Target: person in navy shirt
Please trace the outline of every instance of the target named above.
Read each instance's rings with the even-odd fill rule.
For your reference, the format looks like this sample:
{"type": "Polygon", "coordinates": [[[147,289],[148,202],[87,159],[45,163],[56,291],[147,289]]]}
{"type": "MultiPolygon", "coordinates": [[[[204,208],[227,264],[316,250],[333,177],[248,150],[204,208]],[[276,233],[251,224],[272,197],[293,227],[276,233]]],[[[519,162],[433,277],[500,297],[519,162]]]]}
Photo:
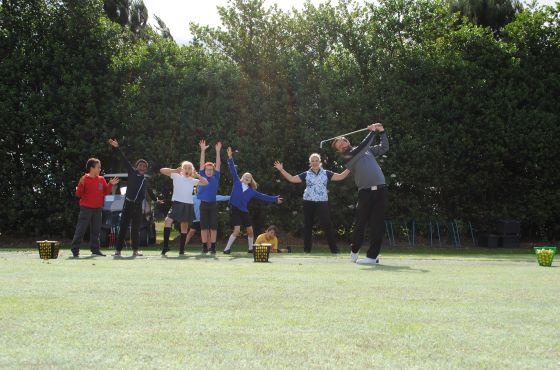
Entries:
{"type": "Polygon", "coordinates": [[[278,161],[274,162],[274,167],[281,173],[284,178],[290,182],[295,184],[305,182],[306,186],[303,195],[304,235],[304,253],[310,253],[312,246],[312,229],[314,224],[315,216],[319,219],[319,223],[325,233],[331,253],[335,254],[339,253],[336,241],[335,233],[329,213],[327,184],[329,180],[334,181],[343,181],[347,176],[351,172],[347,169],[340,173],[336,173],[322,168],[321,158],[319,154],[314,153],[309,156],[310,169],[295,176],[289,173],[283,168],[283,164],[278,161]]]}
{"type": "Polygon", "coordinates": [[[248,239],[248,252],[252,254],[254,235],[247,207],[250,201],[254,198],[273,203],[281,204],[284,200],[278,196],[272,196],[261,193],[256,190],[258,185],[255,181],[252,175],[248,172],[244,173],[240,179],[238,175],[233,157],[233,151],[231,147],[227,147],[228,162],[228,166],[233,179],[233,188],[230,196],[231,216],[231,222],[233,227],[233,231],[229,238],[227,245],[223,252],[225,254],[230,254],[232,246],[235,240],[239,235],[241,225],[246,228],[248,239]]]}
{"type": "Polygon", "coordinates": [[[216,199],[221,171],[221,156],[220,156],[222,145],[221,141],[215,144],[216,158],[216,163],[209,162],[205,162],[205,153],[208,147],[204,139],[199,142],[199,146],[201,151],[200,156],[200,163],[199,174],[208,181],[208,185],[199,189],[197,197],[200,201],[200,222],[202,246],[202,252],[207,253],[209,249],[212,254],[216,254],[216,246],[218,223],[218,209],[216,199]]]}

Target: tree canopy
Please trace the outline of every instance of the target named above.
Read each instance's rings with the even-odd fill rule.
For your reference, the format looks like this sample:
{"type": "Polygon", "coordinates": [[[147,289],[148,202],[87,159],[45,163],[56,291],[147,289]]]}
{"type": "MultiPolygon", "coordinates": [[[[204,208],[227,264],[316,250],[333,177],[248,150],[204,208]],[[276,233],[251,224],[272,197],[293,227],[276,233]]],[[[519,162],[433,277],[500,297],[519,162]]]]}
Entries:
{"type": "MultiPolygon", "coordinates": [[[[287,200],[281,207],[254,202],[252,211],[260,227],[271,222],[297,235],[301,227],[301,188],[283,181],[272,165],[278,158],[290,173],[305,171],[310,153],[320,152],[326,169],[342,170],[341,161],[330,148],[319,149],[320,140],[361,128],[372,122],[384,122],[392,149],[379,161],[389,182],[391,219],[441,220],[458,219],[471,221],[482,230],[501,218],[521,219],[525,237],[557,239],[560,233],[559,188],[560,176],[559,129],[560,61],[560,6],[516,9],[503,21],[491,23],[472,17],[455,3],[443,0],[388,0],[360,3],[344,0],[286,12],[274,6],[267,8],[262,0],[234,0],[218,10],[223,24],[217,28],[192,23],[193,42],[182,46],[175,44],[162,20],[156,32],[146,25],[141,37],[106,8],[116,1],[76,2],[36,0],[24,2],[2,1],[0,8],[0,123],[4,133],[0,140],[2,159],[0,193],[5,205],[0,210],[1,232],[71,234],[77,209],[73,191],[88,157],[101,157],[105,171],[121,168],[106,144],[107,137],[118,137],[127,156],[147,158],[152,169],[177,165],[183,158],[198,162],[198,139],[234,146],[239,170],[252,172],[264,193],[283,195],[287,200]]],[[[330,201],[333,220],[342,236],[351,229],[356,192],[351,180],[330,185],[330,201]]],[[[156,175],[155,188],[166,197],[172,184],[156,175]]],[[[229,193],[232,181],[227,174],[220,183],[220,193],[229,193]]],[[[355,145],[362,139],[359,135],[349,138],[355,145]]]]}

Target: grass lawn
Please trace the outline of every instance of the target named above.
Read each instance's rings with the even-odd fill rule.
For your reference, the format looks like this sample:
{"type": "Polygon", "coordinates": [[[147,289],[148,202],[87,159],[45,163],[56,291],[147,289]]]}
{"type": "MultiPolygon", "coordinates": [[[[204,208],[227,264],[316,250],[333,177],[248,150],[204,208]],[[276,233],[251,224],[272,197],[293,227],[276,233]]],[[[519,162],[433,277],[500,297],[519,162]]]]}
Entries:
{"type": "Polygon", "coordinates": [[[175,250],[166,258],[160,258],[157,251],[147,251],[145,257],[135,259],[91,258],[69,259],[70,251],[63,250],[59,259],[42,262],[35,250],[3,250],[0,255],[0,368],[290,368],[343,368],[352,369],[375,368],[560,368],[560,320],[560,269],[556,260],[551,268],[539,267],[534,256],[525,251],[509,252],[419,251],[397,250],[383,253],[381,266],[365,267],[350,263],[348,256],[288,254],[274,255],[268,264],[254,263],[241,242],[233,255],[203,256],[192,251],[184,258],[178,258],[175,250]]]}

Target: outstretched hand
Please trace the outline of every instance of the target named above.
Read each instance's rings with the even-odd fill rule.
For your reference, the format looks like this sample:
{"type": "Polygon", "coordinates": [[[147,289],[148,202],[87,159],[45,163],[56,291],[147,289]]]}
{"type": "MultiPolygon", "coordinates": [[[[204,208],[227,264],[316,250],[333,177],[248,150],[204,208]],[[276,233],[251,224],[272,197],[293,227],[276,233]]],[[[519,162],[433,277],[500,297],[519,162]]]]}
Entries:
{"type": "Polygon", "coordinates": [[[230,145],[227,149],[227,154],[229,159],[231,159],[233,156],[233,151],[230,145]]]}
{"type": "Polygon", "coordinates": [[[279,196],[277,198],[277,204],[282,204],[284,201],[284,199],[279,196]]]}
{"type": "Polygon", "coordinates": [[[203,139],[199,141],[199,146],[201,150],[201,151],[205,151],[209,147],[206,143],[204,139],[203,139]]]}
{"type": "Polygon", "coordinates": [[[116,177],[114,177],[108,182],[111,183],[113,185],[115,185],[119,183],[120,181],[120,179],[116,177]]]}
{"type": "Polygon", "coordinates": [[[278,171],[282,171],[283,169],[283,164],[281,162],[277,161],[274,162],[274,166],[278,171]]]}
{"type": "Polygon", "coordinates": [[[222,143],[223,142],[219,141],[215,144],[215,148],[216,152],[217,152],[221,151],[222,147],[222,143]]]}
{"type": "Polygon", "coordinates": [[[115,140],[110,138],[108,141],[109,144],[115,148],[118,148],[119,147],[119,143],[115,140]]]}

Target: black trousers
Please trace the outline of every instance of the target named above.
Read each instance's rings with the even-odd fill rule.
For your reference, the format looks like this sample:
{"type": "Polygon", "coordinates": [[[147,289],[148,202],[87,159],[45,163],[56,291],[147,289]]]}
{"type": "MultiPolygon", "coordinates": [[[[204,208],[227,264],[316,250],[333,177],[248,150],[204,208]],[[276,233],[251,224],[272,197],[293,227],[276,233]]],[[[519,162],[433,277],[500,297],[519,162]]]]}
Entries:
{"type": "Polygon", "coordinates": [[[139,248],[139,234],[140,226],[142,218],[142,202],[132,202],[125,200],[123,209],[121,216],[119,227],[116,250],[118,251],[122,251],[124,244],[125,237],[129,226],[131,224],[131,228],[132,250],[136,252],[139,248]]]}
{"type": "Polygon", "coordinates": [[[304,251],[310,253],[312,246],[312,233],[315,217],[317,215],[320,225],[326,236],[331,253],[338,253],[339,251],[336,242],[334,230],[330,216],[329,209],[327,201],[310,201],[304,200],[303,203],[304,225],[304,251]]]}
{"type": "Polygon", "coordinates": [[[356,209],[353,239],[351,247],[353,252],[356,253],[360,250],[363,242],[366,225],[369,226],[370,234],[370,246],[367,252],[367,257],[375,259],[379,254],[385,231],[385,218],[388,205],[388,194],[386,186],[377,190],[363,189],[358,192],[358,203],[356,209]]]}

